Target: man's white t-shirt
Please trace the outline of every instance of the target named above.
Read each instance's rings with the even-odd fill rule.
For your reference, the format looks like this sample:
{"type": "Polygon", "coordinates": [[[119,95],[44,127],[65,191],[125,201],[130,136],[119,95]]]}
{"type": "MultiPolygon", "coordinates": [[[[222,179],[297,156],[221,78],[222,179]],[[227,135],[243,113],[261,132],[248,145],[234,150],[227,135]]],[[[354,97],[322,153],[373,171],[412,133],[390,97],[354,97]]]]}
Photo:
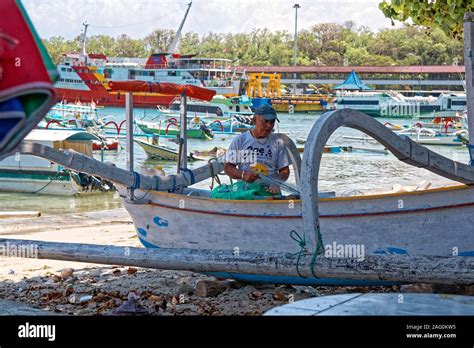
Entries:
{"type": "Polygon", "coordinates": [[[251,170],[255,172],[259,172],[265,175],[277,178],[279,169],[289,166],[290,162],[287,150],[283,140],[271,133],[267,138],[259,139],[254,138],[249,130],[236,137],[230,145],[226,154],[226,162],[234,164],[241,170],[251,170]]]}

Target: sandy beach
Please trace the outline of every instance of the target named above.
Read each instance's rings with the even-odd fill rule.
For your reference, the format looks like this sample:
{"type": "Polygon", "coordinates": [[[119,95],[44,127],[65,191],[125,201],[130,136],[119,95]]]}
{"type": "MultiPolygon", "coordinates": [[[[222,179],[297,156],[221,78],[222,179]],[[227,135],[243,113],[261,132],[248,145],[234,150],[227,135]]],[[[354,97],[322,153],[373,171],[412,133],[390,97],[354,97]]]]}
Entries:
{"type": "MultiPolygon", "coordinates": [[[[206,275],[182,271],[155,270],[122,266],[115,266],[36,259],[0,257],[0,315],[112,315],[121,314],[116,310],[129,298],[134,297],[140,305],[140,314],[161,315],[261,315],[269,309],[290,302],[317,296],[354,292],[400,292],[400,286],[376,287],[321,287],[242,283],[233,281],[221,280],[206,275]],[[218,283],[220,290],[216,293],[203,293],[198,284],[208,283],[218,283]]],[[[0,237],[7,238],[65,242],[118,245],[140,247],[130,216],[124,209],[111,210],[77,214],[51,215],[43,215],[39,217],[15,219],[11,218],[0,219],[0,237]]]]}

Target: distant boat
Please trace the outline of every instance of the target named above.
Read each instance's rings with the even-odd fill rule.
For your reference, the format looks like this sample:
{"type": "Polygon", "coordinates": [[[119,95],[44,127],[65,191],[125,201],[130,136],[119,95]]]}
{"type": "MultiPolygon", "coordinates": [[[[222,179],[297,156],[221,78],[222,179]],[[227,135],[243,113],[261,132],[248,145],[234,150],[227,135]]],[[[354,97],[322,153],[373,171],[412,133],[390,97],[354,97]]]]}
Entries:
{"type": "Polygon", "coordinates": [[[337,110],[349,108],[360,111],[375,117],[383,117],[406,118],[417,117],[442,111],[463,111],[466,107],[466,95],[462,93],[445,93],[441,94],[437,97],[406,97],[399,93],[391,92],[350,92],[344,91],[342,92],[337,92],[337,98],[332,108],[337,110]]]}
{"type": "MultiPolygon", "coordinates": [[[[0,162],[0,191],[5,192],[35,193],[42,194],[67,196],[93,194],[111,191],[113,188],[112,184],[105,182],[94,176],[65,169],[63,167],[52,162],[35,156],[19,154],[7,157],[0,162]]],[[[92,141],[99,139],[92,134],[84,131],[70,130],[33,130],[23,141],[39,143],[49,146],[56,149],[71,149],[92,157],[92,141]]]]}
{"type": "MultiPolygon", "coordinates": [[[[163,128],[159,122],[155,122],[140,120],[142,121],[136,121],[136,125],[146,134],[157,134],[161,136],[175,136],[179,135],[180,129],[178,124],[174,122],[170,122],[163,126],[163,128]]],[[[187,128],[187,138],[193,138],[207,140],[212,140],[214,136],[211,130],[207,126],[198,124],[196,128],[187,128]]]]}
{"type": "Polygon", "coordinates": [[[430,128],[426,128],[415,125],[414,127],[395,132],[399,135],[406,135],[419,144],[428,145],[458,146],[462,146],[467,144],[468,140],[468,130],[458,130],[453,132],[447,133],[443,131],[437,130],[430,128]]]}
{"type": "Polygon", "coordinates": [[[98,140],[94,140],[92,146],[94,151],[116,151],[120,149],[120,142],[116,139],[106,138],[104,139],[98,140]]]}
{"type": "MultiPolygon", "coordinates": [[[[174,149],[164,145],[162,145],[157,142],[149,142],[137,139],[134,139],[135,142],[141,146],[147,155],[149,159],[163,160],[168,161],[177,161],[179,156],[178,151],[174,149]]],[[[196,157],[192,155],[187,156],[188,161],[203,160],[202,158],[196,157]]]]}

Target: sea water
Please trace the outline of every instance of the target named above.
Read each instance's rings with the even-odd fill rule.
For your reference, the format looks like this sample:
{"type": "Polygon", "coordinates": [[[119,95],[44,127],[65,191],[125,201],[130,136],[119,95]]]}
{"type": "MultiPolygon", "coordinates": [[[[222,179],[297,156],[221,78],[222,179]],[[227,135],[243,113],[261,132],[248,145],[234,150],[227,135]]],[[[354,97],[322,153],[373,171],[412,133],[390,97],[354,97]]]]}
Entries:
{"type": "MultiPolygon", "coordinates": [[[[365,152],[357,152],[351,153],[344,152],[335,154],[323,154],[319,180],[320,191],[332,191],[339,195],[350,195],[356,193],[380,190],[391,190],[394,185],[407,186],[417,186],[423,181],[430,182],[432,188],[454,183],[428,171],[402,163],[391,154],[384,154],[365,152]]],[[[119,196],[113,193],[76,197],[68,197],[28,194],[0,193],[0,211],[11,210],[38,210],[44,213],[62,213],[112,209],[123,206],[119,196]]],[[[289,135],[294,141],[298,138],[306,139],[314,123],[321,116],[317,114],[291,114],[279,113],[280,122],[275,126],[275,130],[289,135]]],[[[344,136],[361,137],[365,134],[351,128],[340,128],[330,138],[328,144],[383,149],[379,144],[363,142],[344,138],[344,136]]],[[[142,166],[152,167],[160,165],[167,174],[176,174],[176,163],[172,162],[148,160],[146,154],[138,144],[134,144],[135,171],[139,172],[142,166]]],[[[216,134],[212,141],[188,139],[188,153],[196,150],[205,151],[217,146],[227,148],[236,135],[216,134]]],[[[463,163],[467,163],[469,159],[466,147],[430,146],[432,150],[463,163]]],[[[104,152],[104,161],[114,162],[118,167],[125,168],[126,160],[125,139],[120,139],[123,150],[104,152]]],[[[134,110],[134,118],[154,121],[159,121],[159,110],[138,108],[134,110]]],[[[99,117],[112,116],[119,122],[125,118],[125,109],[111,107],[98,110],[99,117]]],[[[410,125],[418,121],[407,119],[379,119],[381,123],[390,122],[394,124],[410,125]]],[[[173,147],[178,147],[167,138],[161,137],[160,143],[173,147]]],[[[195,185],[201,188],[209,188],[211,179],[195,185]]],[[[204,165],[202,161],[189,162],[190,168],[204,165]]],[[[101,151],[93,153],[96,159],[101,160],[101,151]]],[[[136,126],[133,133],[142,133],[136,126]]],[[[289,181],[294,181],[293,174],[289,181]]],[[[226,183],[227,178],[222,176],[226,183]]]]}

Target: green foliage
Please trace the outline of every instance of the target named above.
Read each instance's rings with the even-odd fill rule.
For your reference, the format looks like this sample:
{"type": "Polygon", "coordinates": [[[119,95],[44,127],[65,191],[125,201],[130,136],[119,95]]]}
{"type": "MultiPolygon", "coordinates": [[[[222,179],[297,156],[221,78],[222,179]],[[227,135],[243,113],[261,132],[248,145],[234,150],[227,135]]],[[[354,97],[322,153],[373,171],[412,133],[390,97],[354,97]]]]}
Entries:
{"type": "MultiPolygon", "coordinates": [[[[440,28],[433,28],[428,34],[421,27],[407,26],[397,29],[385,29],[375,33],[365,26],[358,27],[352,21],[343,24],[327,23],[317,24],[298,33],[298,47],[297,64],[303,66],[320,65],[324,66],[341,65],[389,65],[440,65],[444,64],[451,65],[455,58],[461,65],[463,61],[463,47],[461,41],[448,37],[440,28]]],[[[230,58],[236,65],[266,65],[289,66],[293,65],[294,35],[286,31],[273,32],[267,29],[255,29],[249,33],[228,34],[218,33],[210,33],[201,37],[197,33],[189,32],[183,34],[177,51],[183,54],[197,54],[202,57],[230,58]]],[[[116,38],[105,35],[92,36],[87,39],[87,51],[93,53],[101,53],[111,56],[146,57],[152,53],[167,52],[176,34],[173,30],[157,29],[142,39],[133,39],[124,34],[116,38]]],[[[44,41],[56,65],[63,53],[80,51],[80,37],[68,41],[62,37],[56,36],[44,41]]]]}
{"type": "Polygon", "coordinates": [[[379,7],[387,18],[394,20],[405,22],[409,19],[415,24],[430,28],[440,28],[446,34],[454,38],[460,39],[462,37],[464,18],[464,13],[474,11],[474,3],[470,0],[444,0],[440,1],[426,0],[390,0],[390,2],[383,1],[379,5],[379,7]]]}

